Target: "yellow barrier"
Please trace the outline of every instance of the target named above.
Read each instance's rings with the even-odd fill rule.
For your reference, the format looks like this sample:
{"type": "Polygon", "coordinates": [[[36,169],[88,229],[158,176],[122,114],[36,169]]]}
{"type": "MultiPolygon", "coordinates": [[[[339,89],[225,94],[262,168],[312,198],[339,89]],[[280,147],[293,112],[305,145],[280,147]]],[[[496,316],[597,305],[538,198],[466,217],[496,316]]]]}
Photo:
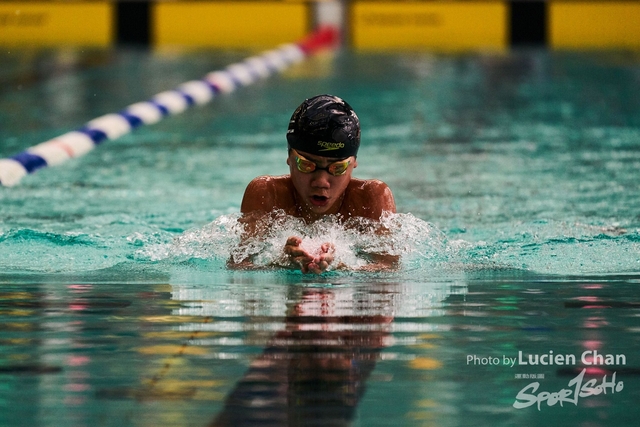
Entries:
{"type": "Polygon", "coordinates": [[[558,49],[583,49],[640,48],[640,2],[634,1],[608,2],[584,1],[552,1],[549,5],[549,33],[550,47],[558,49]]]}
{"type": "MultiPolygon", "coordinates": [[[[486,49],[503,50],[509,46],[509,0],[413,0],[403,1],[352,0],[347,3],[349,20],[346,24],[352,47],[358,50],[381,50],[385,51],[428,49],[439,51],[460,51],[486,49]]],[[[154,46],[200,46],[226,48],[269,47],[301,38],[310,30],[313,20],[314,0],[252,0],[242,1],[220,0],[209,1],[183,0],[177,1],[151,1],[150,28],[144,27],[141,31],[150,31],[154,46]]],[[[112,46],[116,41],[116,10],[116,1],[89,0],[85,1],[13,1],[0,3],[0,46],[112,46]]],[[[549,46],[556,49],[600,49],[623,48],[640,49],[640,1],[566,0],[549,0],[547,4],[547,30],[549,46]]]]}
{"type": "Polygon", "coordinates": [[[350,10],[352,44],[358,50],[393,50],[426,49],[450,51],[457,51],[481,49],[505,49],[508,43],[507,26],[507,3],[501,0],[485,1],[480,0],[459,2],[414,1],[404,2],[356,1],[350,10]]]}
{"type": "Polygon", "coordinates": [[[298,39],[306,34],[310,28],[309,22],[310,18],[309,4],[304,2],[226,1],[202,2],[181,1],[156,3],[153,10],[154,22],[152,32],[155,46],[202,46],[228,48],[243,48],[250,47],[263,48],[298,39]]]}
{"type": "Polygon", "coordinates": [[[16,2],[0,3],[0,45],[9,46],[61,46],[65,45],[84,46],[109,46],[112,42],[113,3],[103,1],[99,2],[59,3],[53,2],[16,2]]]}

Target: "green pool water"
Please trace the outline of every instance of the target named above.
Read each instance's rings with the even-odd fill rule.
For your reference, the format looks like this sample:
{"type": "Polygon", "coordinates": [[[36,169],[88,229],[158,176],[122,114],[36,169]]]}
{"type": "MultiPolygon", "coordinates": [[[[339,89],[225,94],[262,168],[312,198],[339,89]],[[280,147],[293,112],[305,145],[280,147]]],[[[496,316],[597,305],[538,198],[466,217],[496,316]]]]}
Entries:
{"type": "MultiPolygon", "coordinates": [[[[311,59],[289,71],[108,142],[84,156],[27,176],[16,187],[0,188],[0,425],[15,426],[276,426],[329,425],[373,426],[544,425],[605,426],[635,425],[639,414],[640,280],[640,56],[632,53],[557,53],[536,50],[462,55],[340,53],[311,59]],[[280,269],[229,271],[225,264],[238,238],[236,222],[244,187],[257,174],[287,174],[285,132],[290,113],[305,97],[330,92],[346,99],[359,114],[363,130],[356,177],[383,179],[394,192],[399,213],[386,219],[393,233],[384,239],[351,233],[331,221],[305,228],[287,218],[272,230],[259,254],[266,263],[277,255],[281,239],[295,230],[312,243],[329,237],[348,266],[358,266],[358,250],[377,245],[402,256],[399,270],[378,274],[335,271],[317,277],[280,269]]],[[[247,57],[251,52],[52,51],[0,51],[0,158],[8,157],[106,114],[247,57]]]]}

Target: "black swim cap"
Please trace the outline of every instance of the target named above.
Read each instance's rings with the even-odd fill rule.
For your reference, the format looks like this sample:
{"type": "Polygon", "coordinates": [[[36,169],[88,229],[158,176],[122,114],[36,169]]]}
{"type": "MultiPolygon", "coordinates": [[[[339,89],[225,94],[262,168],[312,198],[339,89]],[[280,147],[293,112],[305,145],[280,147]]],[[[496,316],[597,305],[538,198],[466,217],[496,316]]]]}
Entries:
{"type": "Polygon", "coordinates": [[[344,158],[351,156],[356,156],[360,143],[360,126],[358,117],[350,105],[340,98],[332,95],[318,95],[304,101],[294,112],[289,123],[287,134],[288,145],[292,148],[307,153],[325,157],[344,158]]]}

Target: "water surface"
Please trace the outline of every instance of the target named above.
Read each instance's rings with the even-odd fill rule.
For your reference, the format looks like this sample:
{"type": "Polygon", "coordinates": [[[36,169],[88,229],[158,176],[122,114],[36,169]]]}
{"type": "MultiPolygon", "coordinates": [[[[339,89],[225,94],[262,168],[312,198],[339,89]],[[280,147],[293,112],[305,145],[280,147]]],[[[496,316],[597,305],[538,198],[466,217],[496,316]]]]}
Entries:
{"type": "MultiPolygon", "coordinates": [[[[0,425],[194,425],[339,425],[370,426],[477,425],[633,425],[638,416],[639,329],[640,195],[637,172],[640,161],[640,56],[628,53],[559,53],[520,51],[510,53],[439,56],[424,54],[341,54],[314,59],[293,70],[107,143],[85,156],[24,178],[20,185],[0,190],[0,425]],[[239,237],[236,222],[244,186],[257,174],[287,174],[284,132],[291,112],[305,97],[330,92],[344,97],[358,111],[364,131],[356,177],[382,179],[392,187],[400,214],[387,218],[393,233],[384,241],[366,233],[352,235],[331,221],[308,228],[284,217],[259,250],[265,264],[278,255],[279,242],[295,231],[315,245],[326,238],[338,243],[342,258],[354,269],[363,262],[358,251],[377,245],[402,255],[398,271],[376,274],[337,270],[318,277],[274,267],[252,272],[227,270],[226,263],[239,237]],[[581,397],[575,401],[515,409],[516,396],[531,383],[539,382],[537,393],[567,390],[585,367],[586,381],[624,383],[620,391],[581,397]],[[530,365],[502,363],[520,355],[574,355],[576,364],[530,365]],[[589,365],[594,352],[625,357],[625,364],[589,365]]],[[[7,157],[87,122],[249,56],[250,52],[16,51],[1,53],[0,156],[7,157]]]]}

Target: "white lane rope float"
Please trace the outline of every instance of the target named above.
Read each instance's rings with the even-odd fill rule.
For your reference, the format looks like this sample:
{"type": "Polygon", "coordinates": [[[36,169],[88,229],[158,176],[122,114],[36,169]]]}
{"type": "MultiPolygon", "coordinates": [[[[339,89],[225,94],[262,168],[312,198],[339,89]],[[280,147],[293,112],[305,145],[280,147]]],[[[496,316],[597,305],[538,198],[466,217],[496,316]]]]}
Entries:
{"type": "Polygon", "coordinates": [[[324,26],[297,43],[285,44],[256,56],[249,57],[240,62],[229,65],[225,69],[208,73],[203,79],[185,82],[174,89],[158,93],[149,100],[132,104],[119,112],[104,115],[88,122],[82,127],[31,147],[12,157],[0,159],[0,186],[10,187],[18,184],[23,177],[44,167],[58,165],[72,158],[80,157],[105,141],[121,137],[139,126],[157,123],[165,117],[181,113],[192,106],[207,104],[218,94],[228,93],[285,70],[291,66],[302,61],[308,56],[325,47],[330,47],[337,42],[337,29],[324,26]]]}

